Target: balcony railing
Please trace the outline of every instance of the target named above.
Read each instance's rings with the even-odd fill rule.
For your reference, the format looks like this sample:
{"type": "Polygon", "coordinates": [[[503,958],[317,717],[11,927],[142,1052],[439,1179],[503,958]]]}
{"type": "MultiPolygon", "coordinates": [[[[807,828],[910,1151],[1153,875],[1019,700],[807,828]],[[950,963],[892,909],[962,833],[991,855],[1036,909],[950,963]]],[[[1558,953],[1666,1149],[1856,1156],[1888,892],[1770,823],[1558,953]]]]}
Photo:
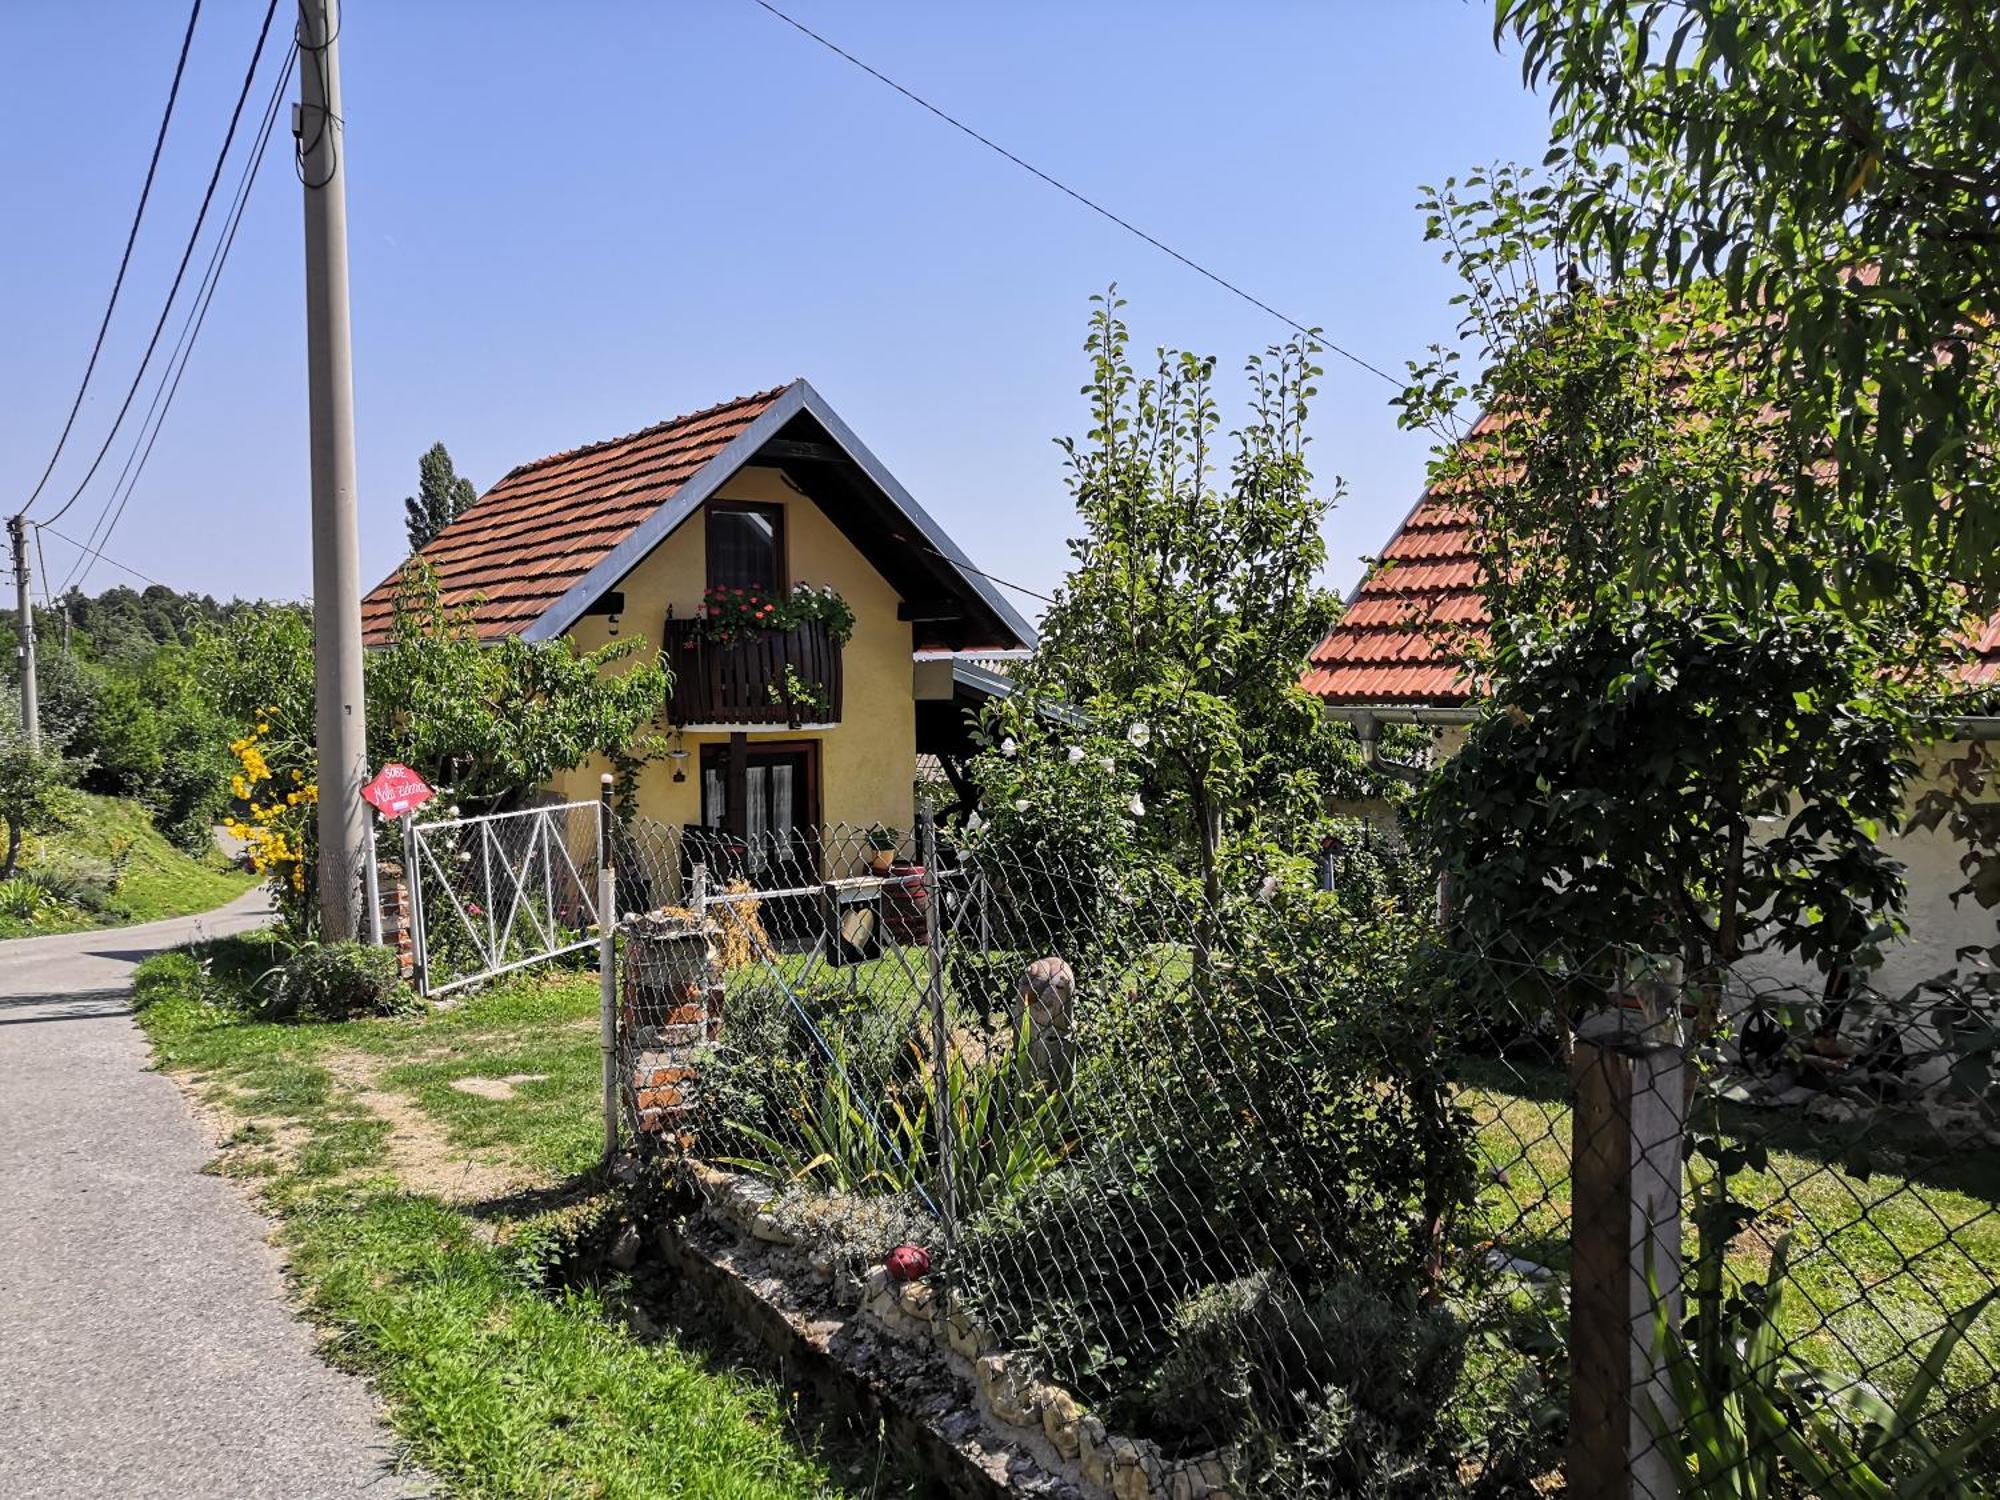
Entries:
{"type": "Polygon", "coordinates": [[[667,619],[664,627],[664,663],[674,675],[669,700],[669,719],[677,726],[715,725],[796,727],[839,723],[842,709],[842,648],[822,622],[811,621],[789,629],[742,634],[724,643],[708,637],[700,620],[667,619]]]}

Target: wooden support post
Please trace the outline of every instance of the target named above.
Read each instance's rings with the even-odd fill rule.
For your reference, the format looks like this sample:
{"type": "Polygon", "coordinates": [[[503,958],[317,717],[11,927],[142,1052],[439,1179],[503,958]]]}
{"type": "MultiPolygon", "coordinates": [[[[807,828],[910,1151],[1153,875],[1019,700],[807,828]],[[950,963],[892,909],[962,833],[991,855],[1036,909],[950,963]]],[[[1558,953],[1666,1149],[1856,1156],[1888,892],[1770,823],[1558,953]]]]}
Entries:
{"type": "Polygon", "coordinates": [[[618,1064],[616,946],[617,919],[615,866],[612,837],[612,775],[602,776],[599,811],[597,916],[599,927],[600,1019],[602,1065],[604,1149],[607,1162],[615,1159],[619,1144],[622,1082],[618,1064]]]}
{"type": "Polygon", "coordinates": [[[1669,1500],[1679,1494],[1679,1476],[1655,1436],[1655,1421],[1672,1420],[1674,1408],[1655,1340],[1655,1308],[1663,1296],[1678,1327],[1681,1283],[1682,1150],[1686,1123],[1686,1058],[1680,1041],[1675,987],[1661,986],[1641,1008],[1615,1007],[1586,1019],[1578,1028],[1572,1063],[1575,1097],[1572,1150],[1571,1405],[1566,1491],[1577,1500],[1669,1500]]]}

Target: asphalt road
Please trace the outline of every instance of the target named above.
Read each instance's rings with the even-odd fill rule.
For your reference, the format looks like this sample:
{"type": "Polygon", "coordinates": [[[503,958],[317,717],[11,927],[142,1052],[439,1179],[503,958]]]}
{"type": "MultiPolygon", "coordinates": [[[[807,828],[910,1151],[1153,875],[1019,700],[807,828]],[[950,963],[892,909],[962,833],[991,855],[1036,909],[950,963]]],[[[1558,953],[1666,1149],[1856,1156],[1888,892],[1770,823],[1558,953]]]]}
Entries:
{"type": "Polygon", "coordinates": [[[261,925],[268,913],[256,892],[212,914],[119,930],[0,942],[0,1495],[4,1500],[179,1497],[237,1500],[401,1497],[425,1493],[422,1483],[392,1471],[394,1450],[366,1384],[319,1361],[312,1331],[292,1314],[267,1224],[232,1183],[199,1173],[212,1152],[172,1080],[147,1071],[148,1050],[127,1008],[130,970],[142,958],[200,935],[220,935],[261,925]]]}

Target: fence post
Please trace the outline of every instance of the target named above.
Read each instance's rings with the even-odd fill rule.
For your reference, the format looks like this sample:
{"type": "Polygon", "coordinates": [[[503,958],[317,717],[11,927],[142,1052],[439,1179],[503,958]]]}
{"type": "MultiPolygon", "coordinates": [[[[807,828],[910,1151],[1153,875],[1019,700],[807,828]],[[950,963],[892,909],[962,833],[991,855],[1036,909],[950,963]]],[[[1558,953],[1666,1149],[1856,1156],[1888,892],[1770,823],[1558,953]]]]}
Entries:
{"type": "Polygon", "coordinates": [[[1572,1124],[1571,1413],[1567,1472],[1568,1492],[1580,1500],[1669,1500],[1680,1493],[1680,1476],[1654,1431],[1654,1420],[1674,1421],[1674,1406],[1655,1336],[1655,1311],[1664,1298],[1672,1325],[1678,1327],[1681,1286],[1683,1141],[1686,1126],[1687,1066],[1679,1025],[1678,984],[1647,983],[1640,1007],[1616,1003],[1578,1025],[1572,1062],[1575,1102],[1572,1124]]]}
{"type": "Polygon", "coordinates": [[[409,891],[409,915],[413,976],[419,997],[429,998],[430,978],[427,947],[427,928],[422,895],[423,883],[420,848],[416,831],[414,813],[406,812],[401,817],[403,845],[404,877],[409,891]]]}
{"type": "Polygon", "coordinates": [[[956,1217],[953,1171],[954,1150],[949,1085],[948,1032],[943,978],[945,929],[943,915],[944,895],[938,867],[935,819],[932,809],[927,804],[918,809],[919,857],[930,896],[926,904],[927,974],[926,997],[931,1019],[934,1078],[933,1118],[936,1122],[939,1174],[937,1200],[947,1248],[955,1235],[956,1217]]]}
{"type": "Polygon", "coordinates": [[[615,864],[612,835],[612,805],[613,777],[608,772],[602,776],[598,812],[598,873],[597,912],[599,928],[600,1018],[602,1061],[604,1146],[607,1163],[615,1158],[620,1139],[621,1080],[618,1066],[616,944],[617,921],[615,864]]]}
{"type": "Polygon", "coordinates": [[[364,872],[364,889],[367,912],[367,941],[372,946],[383,946],[383,934],[380,883],[375,821],[377,816],[372,811],[365,819],[366,832],[364,872]]]}

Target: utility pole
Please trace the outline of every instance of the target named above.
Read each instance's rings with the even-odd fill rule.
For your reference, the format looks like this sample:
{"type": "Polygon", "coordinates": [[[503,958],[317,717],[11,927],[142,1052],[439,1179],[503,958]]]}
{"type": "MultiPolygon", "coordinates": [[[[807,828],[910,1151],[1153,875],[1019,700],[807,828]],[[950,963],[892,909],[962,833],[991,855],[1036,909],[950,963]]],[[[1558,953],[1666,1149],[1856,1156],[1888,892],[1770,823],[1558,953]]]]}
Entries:
{"type": "Polygon", "coordinates": [[[40,736],[35,632],[32,608],[27,540],[26,516],[18,514],[8,520],[17,597],[17,622],[20,710],[23,728],[30,750],[40,750],[40,736]]]}
{"type": "Polygon", "coordinates": [[[338,53],[339,0],[299,0],[300,103],[294,121],[303,184],[311,441],[315,708],[318,761],[318,896],[323,940],[344,941],[357,937],[364,841],[373,835],[359,790],[368,777],[360,615],[360,586],[345,197],[345,150],[338,53]]]}

